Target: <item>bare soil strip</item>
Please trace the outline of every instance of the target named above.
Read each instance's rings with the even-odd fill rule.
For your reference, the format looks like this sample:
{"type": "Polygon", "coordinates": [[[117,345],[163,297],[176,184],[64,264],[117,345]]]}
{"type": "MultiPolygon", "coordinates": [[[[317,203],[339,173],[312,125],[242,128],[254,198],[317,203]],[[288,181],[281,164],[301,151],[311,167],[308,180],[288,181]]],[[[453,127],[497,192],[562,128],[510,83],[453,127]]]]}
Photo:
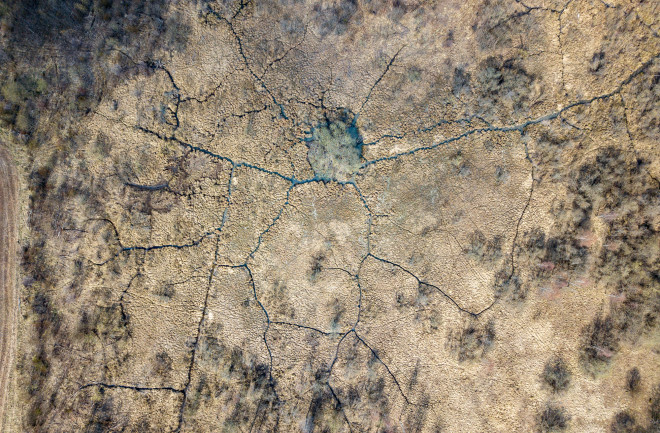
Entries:
{"type": "Polygon", "coordinates": [[[16,211],[17,189],[16,174],[9,155],[5,150],[0,147],[0,426],[4,425],[5,408],[9,394],[9,383],[11,369],[14,363],[14,351],[16,342],[17,302],[17,296],[15,284],[15,266],[17,238],[16,231],[16,211]]]}

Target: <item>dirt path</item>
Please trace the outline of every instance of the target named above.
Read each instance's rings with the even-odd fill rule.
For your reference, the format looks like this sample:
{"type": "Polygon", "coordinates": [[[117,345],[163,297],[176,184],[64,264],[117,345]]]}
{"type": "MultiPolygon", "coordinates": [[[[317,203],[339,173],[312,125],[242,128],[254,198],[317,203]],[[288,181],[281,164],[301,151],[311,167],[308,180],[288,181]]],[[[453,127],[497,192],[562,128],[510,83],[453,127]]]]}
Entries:
{"type": "Polygon", "coordinates": [[[13,365],[16,336],[17,304],[17,296],[15,282],[16,235],[16,209],[17,189],[16,174],[10,158],[6,151],[0,147],[0,426],[4,425],[5,406],[9,396],[9,382],[11,369],[13,365]]]}

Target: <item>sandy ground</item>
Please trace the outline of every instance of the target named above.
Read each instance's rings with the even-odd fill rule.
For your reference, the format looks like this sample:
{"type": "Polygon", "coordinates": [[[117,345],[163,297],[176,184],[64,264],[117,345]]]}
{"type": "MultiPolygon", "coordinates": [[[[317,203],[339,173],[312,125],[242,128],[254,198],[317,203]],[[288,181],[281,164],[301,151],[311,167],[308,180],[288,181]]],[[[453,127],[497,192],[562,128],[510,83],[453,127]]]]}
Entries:
{"type": "Polygon", "coordinates": [[[0,425],[2,425],[8,393],[11,368],[13,361],[16,337],[16,321],[17,295],[15,287],[15,267],[16,225],[15,221],[16,209],[16,175],[9,156],[5,150],[0,147],[0,246],[0,302],[0,425]]]}

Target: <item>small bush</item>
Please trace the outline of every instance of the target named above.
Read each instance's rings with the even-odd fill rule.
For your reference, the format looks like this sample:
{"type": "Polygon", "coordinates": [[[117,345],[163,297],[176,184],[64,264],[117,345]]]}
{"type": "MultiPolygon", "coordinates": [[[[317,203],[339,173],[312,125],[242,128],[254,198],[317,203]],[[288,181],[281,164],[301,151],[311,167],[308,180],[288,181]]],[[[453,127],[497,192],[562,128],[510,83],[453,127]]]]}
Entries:
{"type": "Polygon", "coordinates": [[[564,408],[560,406],[556,406],[549,403],[539,416],[538,424],[540,432],[549,432],[565,430],[571,417],[566,412],[564,408]]]}
{"type": "Polygon", "coordinates": [[[482,328],[476,323],[471,323],[457,334],[453,333],[449,335],[449,344],[452,349],[457,352],[459,361],[471,360],[484,355],[492,345],[495,339],[494,323],[490,320],[482,328]]]}
{"type": "Polygon", "coordinates": [[[651,396],[650,401],[649,410],[650,420],[650,424],[648,430],[650,432],[660,432],[660,385],[657,385],[654,389],[651,396]]]}
{"type": "Polygon", "coordinates": [[[42,377],[47,377],[50,369],[49,363],[46,358],[46,355],[43,351],[33,357],[32,361],[33,369],[35,373],[42,377]]]}
{"type": "Polygon", "coordinates": [[[641,376],[638,367],[634,367],[628,371],[626,378],[626,389],[631,392],[637,391],[641,382],[641,376]]]}
{"type": "Polygon", "coordinates": [[[495,274],[494,286],[495,290],[495,297],[498,299],[508,294],[509,299],[513,301],[523,301],[527,298],[528,287],[521,282],[520,278],[516,275],[511,275],[509,269],[502,269],[495,274]]]}
{"type": "Polygon", "coordinates": [[[504,59],[496,57],[489,57],[480,66],[477,77],[477,87],[481,91],[480,100],[480,107],[485,115],[493,111],[504,102],[515,113],[528,110],[536,77],[528,73],[515,59],[504,59]]]}
{"type": "Polygon", "coordinates": [[[601,317],[599,313],[594,319],[592,323],[587,327],[586,332],[587,337],[583,347],[583,359],[586,363],[591,364],[607,362],[612,357],[618,346],[618,336],[614,327],[614,322],[610,316],[601,317]]]}
{"type": "Polygon", "coordinates": [[[105,339],[116,340],[115,341],[124,339],[130,336],[129,322],[129,318],[123,310],[121,304],[117,303],[107,307],[103,306],[95,306],[86,310],[81,311],[80,320],[78,326],[78,333],[89,336],[93,335],[99,338],[105,339]]]}
{"type": "Polygon", "coordinates": [[[605,58],[605,54],[602,50],[594,53],[592,57],[591,61],[589,65],[589,71],[594,74],[597,73],[602,72],[603,68],[606,63],[605,58]]]}
{"type": "Polygon", "coordinates": [[[499,235],[487,240],[486,236],[480,231],[478,230],[470,234],[469,241],[470,243],[468,247],[464,248],[464,253],[478,261],[495,261],[501,259],[502,251],[503,238],[499,235]]]}
{"type": "Polygon", "coordinates": [[[355,16],[359,14],[358,3],[356,0],[347,0],[349,1],[339,2],[334,5],[323,6],[321,2],[314,6],[312,22],[317,26],[319,34],[323,37],[333,34],[340,35],[345,33],[350,24],[355,20],[355,16]]]}
{"type": "Polygon", "coordinates": [[[570,385],[571,373],[563,359],[560,356],[555,358],[551,359],[546,363],[543,373],[543,380],[552,388],[555,393],[565,389],[570,385]]]}
{"type": "Polygon", "coordinates": [[[162,376],[166,376],[172,369],[172,359],[167,353],[163,351],[156,354],[155,359],[155,370],[158,375],[162,376]]]}
{"type": "Polygon", "coordinates": [[[310,274],[310,280],[314,282],[322,270],[325,259],[323,252],[318,252],[312,259],[311,269],[310,274]]]}
{"type": "Polygon", "coordinates": [[[460,97],[463,94],[468,94],[471,92],[470,87],[471,74],[469,72],[465,72],[464,69],[459,67],[454,69],[453,78],[452,88],[452,92],[456,97],[460,97]]]}
{"type": "Polygon", "coordinates": [[[110,430],[115,422],[114,415],[114,407],[112,397],[107,397],[100,401],[95,403],[92,409],[92,413],[85,430],[86,433],[98,433],[110,430]]]}
{"type": "Polygon", "coordinates": [[[611,426],[611,433],[642,433],[644,429],[638,428],[636,422],[635,417],[626,411],[622,411],[617,414],[611,426]]]}
{"type": "Polygon", "coordinates": [[[166,284],[164,285],[156,288],[154,292],[157,296],[161,296],[167,300],[172,299],[176,293],[176,292],[175,288],[173,284],[166,284]]]}
{"type": "Polygon", "coordinates": [[[166,20],[164,39],[166,43],[166,45],[175,51],[181,51],[185,50],[191,30],[190,26],[186,24],[180,14],[176,13],[166,20]]]}

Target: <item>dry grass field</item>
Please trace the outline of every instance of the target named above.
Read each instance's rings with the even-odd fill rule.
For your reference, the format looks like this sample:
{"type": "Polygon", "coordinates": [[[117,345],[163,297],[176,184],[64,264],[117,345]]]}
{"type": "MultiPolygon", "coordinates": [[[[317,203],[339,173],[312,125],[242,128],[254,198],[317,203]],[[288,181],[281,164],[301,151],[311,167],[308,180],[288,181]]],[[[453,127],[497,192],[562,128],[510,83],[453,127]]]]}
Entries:
{"type": "Polygon", "coordinates": [[[3,432],[660,432],[660,35],[660,2],[645,0],[489,0],[449,1],[377,0],[182,1],[40,0],[29,4],[0,2],[0,142],[10,152],[16,173],[0,158],[2,319],[1,397],[9,395],[3,432]]]}

